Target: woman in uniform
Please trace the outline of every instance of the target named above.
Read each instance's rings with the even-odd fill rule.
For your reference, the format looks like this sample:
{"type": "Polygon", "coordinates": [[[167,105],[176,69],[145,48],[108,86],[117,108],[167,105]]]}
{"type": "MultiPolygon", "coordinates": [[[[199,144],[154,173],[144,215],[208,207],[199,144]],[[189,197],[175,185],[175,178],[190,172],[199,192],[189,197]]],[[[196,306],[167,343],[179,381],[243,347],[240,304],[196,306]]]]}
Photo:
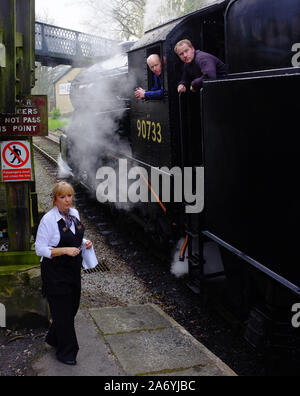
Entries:
{"type": "Polygon", "coordinates": [[[43,286],[43,293],[48,301],[53,322],[49,330],[46,340],[47,344],[56,348],[56,355],[58,360],[63,363],[69,365],[76,365],[76,358],[79,348],[75,331],[74,320],[79,308],[81,291],[81,273],[82,259],[81,250],[84,243],[87,249],[92,249],[92,242],[83,240],[85,228],[80,220],[78,211],[72,207],[74,195],[74,191],[71,185],[64,182],[60,182],[53,188],[53,209],[42,218],[38,231],[36,241],[36,254],[41,257],[41,271],[43,286]]]}

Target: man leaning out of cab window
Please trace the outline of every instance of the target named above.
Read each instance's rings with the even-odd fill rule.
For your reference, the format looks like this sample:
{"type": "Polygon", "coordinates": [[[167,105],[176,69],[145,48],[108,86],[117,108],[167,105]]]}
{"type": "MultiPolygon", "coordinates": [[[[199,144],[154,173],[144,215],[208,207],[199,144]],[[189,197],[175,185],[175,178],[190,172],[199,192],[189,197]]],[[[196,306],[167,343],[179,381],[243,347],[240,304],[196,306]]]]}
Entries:
{"type": "Polygon", "coordinates": [[[178,85],[178,93],[185,93],[188,89],[192,92],[197,92],[202,88],[204,80],[210,80],[220,78],[224,78],[227,74],[227,67],[222,61],[213,55],[199,50],[195,50],[193,45],[189,40],[185,39],[177,43],[175,47],[175,52],[184,63],[184,69],[182,78],[178,85]]]}
{"type": "Polygon", "coordinates": [[[147,62],[148,65],[151,71],[153,72],[154,76],[154,84],[153,88],[149,91],[147,91],[140,87],[135,89],[135,97],[140,100],[144,100],[159,99],[163,97],[163,93],[162,72],[162,62],[160,56],[156,54],[153,54],[148,57],[147,62]]]}

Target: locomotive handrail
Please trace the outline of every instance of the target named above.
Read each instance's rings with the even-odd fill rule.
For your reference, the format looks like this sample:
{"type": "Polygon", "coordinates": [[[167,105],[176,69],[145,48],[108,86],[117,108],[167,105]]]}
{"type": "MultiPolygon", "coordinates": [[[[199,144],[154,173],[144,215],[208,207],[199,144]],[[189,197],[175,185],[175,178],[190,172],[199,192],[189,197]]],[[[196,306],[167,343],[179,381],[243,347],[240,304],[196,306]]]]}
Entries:
{"type": "Polygon", "coordinates": [[[127,107],[120,107],[120,108],[112,110],[102,111],[96,113],[96,117],[97,116],[105,114],[109,114],[118,113],[121,111],[128,111],[131,109],[127,107]]]}
{"type": "Polygon", "coordinates": [[[181,93],[179,93],[179,123],[180,137],[181,155],[181,167],[183,170],[184,166],[184,144],[183,127],[182,108],[182,100],[183,94],[181,93]]]}
{"type": "Polygon", "coordinates": [[[224,241],[210,232],[208,231],[202,231],[203,234],[225,248],[253,266],[274,280],[286,287],[294,293],[300,296],[300,287],[292,283],[283,277],[266,267],[262,264],[248,256],[244,253],[235,248],[224,241]]]}

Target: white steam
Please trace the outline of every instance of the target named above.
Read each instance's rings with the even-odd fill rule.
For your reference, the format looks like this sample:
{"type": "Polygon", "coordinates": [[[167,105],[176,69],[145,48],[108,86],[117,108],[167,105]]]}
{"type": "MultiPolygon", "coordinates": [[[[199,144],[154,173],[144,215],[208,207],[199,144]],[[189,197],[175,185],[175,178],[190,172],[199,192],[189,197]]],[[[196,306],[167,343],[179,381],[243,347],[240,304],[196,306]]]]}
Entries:
{"type": "Polygon", "coordinates": [[[96,175],[99,168],[104,167],[115,168],[117,162],[113,159],[121,155],[131,155],[131,148],[128,139],[120,133],[123,127],[121,121],[128,110],[129,99],[134,88],[134,83],[130,83],[128,79],[126,54],[118,53],[107,61],[93,66],[80,74],[72,85],[71,98],[74,109],[72,119],[67,131],[70,142],[70,165],[74,174],[78,175],[80,179],[95,191],[97,187],[96,175]]]}
{"type": "Polygon", "coordinates": [[[68,177],[72,176],[72,170],[66,162],[62,160],[61,153],[58,158],[58,178],[61,179],[70,178],[68,177]]]}
{"type": "MultiPolygon", "coordinates": [[[[205,275],[217,273],[224,271],[224,268],[221,255],[219,246],[213,242],[205,242],[203,248],[204,270],[205,275]]],[[[185,275],[189,274],[189,269],[188,256],[187,251],[183,262],[179,260],[180,254],[181,249],[184,243],[185,239],[183,237],[178,243],[174,251],[173,258],[171,266],[171,273],[178,278],[182,277],[185,275]]],[[[199,249],[197,245],[194,240],[193,247],[193,253],[196,257],[199,253],[199,249]]]]}
{"type": "Polygon", "coordinates": [[[180,261],[179,256],[180,258],[180,255],[181,249],[185,241],[185,238],[179,240],[174,251],[173,258],[171,266],[171,273],[178,278],[182,277],[187,274],[189,273],[189,265],[187,255],[186,253],[184,261],[180,261]]]}

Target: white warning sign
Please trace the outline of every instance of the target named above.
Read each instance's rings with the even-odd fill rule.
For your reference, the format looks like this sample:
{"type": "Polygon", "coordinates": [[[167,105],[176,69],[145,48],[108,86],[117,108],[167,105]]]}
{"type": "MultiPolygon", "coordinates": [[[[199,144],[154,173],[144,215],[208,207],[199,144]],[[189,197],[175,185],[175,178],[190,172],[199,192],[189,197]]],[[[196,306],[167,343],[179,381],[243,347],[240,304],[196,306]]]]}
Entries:
{"type": "Polygon", "coordinates": [[[30,150],[30,142],[24,141],[7,141],[1,143],[1,164],[2,182],[28,181],[32,181],[31,151],[30,150]]]}

